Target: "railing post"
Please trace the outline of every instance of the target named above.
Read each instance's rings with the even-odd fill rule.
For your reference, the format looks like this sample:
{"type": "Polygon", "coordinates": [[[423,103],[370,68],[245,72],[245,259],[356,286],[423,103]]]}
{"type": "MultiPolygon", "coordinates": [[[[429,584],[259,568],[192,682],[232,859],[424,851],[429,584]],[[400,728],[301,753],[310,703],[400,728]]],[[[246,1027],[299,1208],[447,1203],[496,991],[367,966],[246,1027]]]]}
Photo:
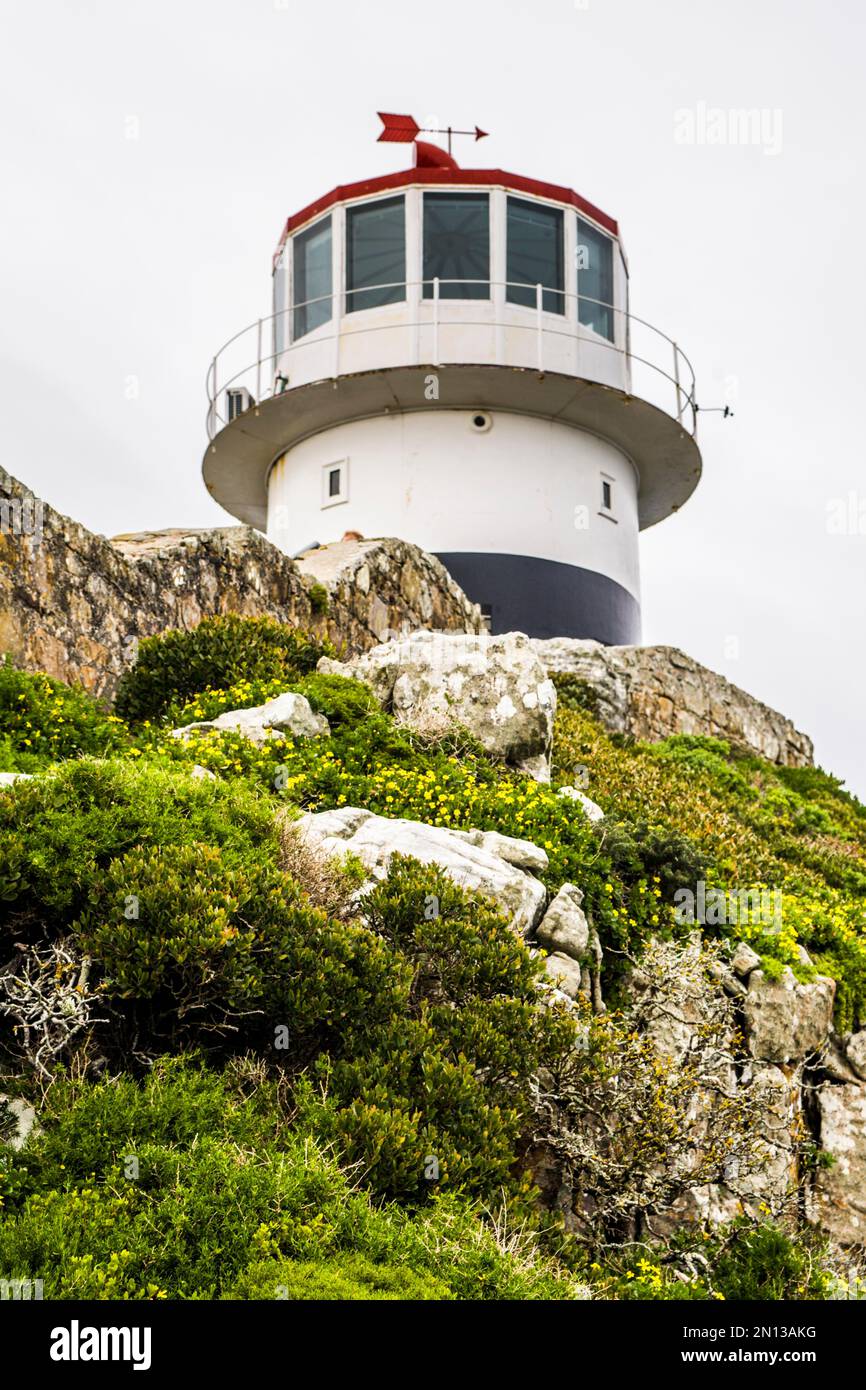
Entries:
{"type": "Polygon", "coordinates": [[[676,396],[677,418],[678,423],[682,425],[682,415],[681,392],[679,371],[678,350],[677,344],[674,341],[673,346],[674,368],[674,377],[676,389],[676,396]]]}
{"type": "Polygon", "coordinates": [[[439,277],[434,277],[433,282],[433,366],[439,366],[439,309],[440,287],[439,277]]]}
{"type": "Polygon", "coordinates": [[[543,373],[543,331],[542,320],[543,298],[543,289],[541,283],[537,283],[536,288],[536,307],[537,329],[537,369],[539,373],[543,373]]]}
{"type": "Polygon", "coordinates": [[[257,360],[256,383],[256,404],[261,400],[261,376],[262,354],[262,320],[260,317],[257,324],[257,360]]]}

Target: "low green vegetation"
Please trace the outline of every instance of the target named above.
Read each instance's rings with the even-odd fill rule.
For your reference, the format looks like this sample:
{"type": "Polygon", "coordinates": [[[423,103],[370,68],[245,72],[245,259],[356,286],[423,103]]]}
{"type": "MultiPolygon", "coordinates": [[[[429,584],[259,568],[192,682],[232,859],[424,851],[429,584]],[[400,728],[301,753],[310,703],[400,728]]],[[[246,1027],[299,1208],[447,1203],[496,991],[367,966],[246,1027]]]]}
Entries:
{"type": "MultiPolygon", "coordinates": [[[[592,1248],[539,1208],[528,1173],[539,1074],[557,1076],[581,1045],[581,1028],[548,990],[539,962],[485,899],[457,888],[439,870],[398,858],[356,915],[357,867],[315,863],[290,831],[297,812],[353,806],[455,828],[480,827],[535,841],[548,853],[547,890],[577,882],[605,950],[605,995],[615,1012],[625,955],[686,935],[674,897],[684,885],[781,889],[781,923],[720,924],[708,933],[752,940],[770,970],[802,966],[798,946],[838,982],[838,1026],[857,1026],[866,1016],[866,810],[820,770],[778,768],[713,739],[677,738],[652,747],[610,736],[596,719],[593,694],[574,680],[562,683],[552,787],[541,786],[495,763],[462,731],[432,742],[398,726],[360,683],[314,671],[328,645],[273,621],[229,616],[143,642],[110,714],[78,688],[0,666],[0,770],[40,774],[0,791],[0,962],[28,961],[38,990],[68,992],[42,1050],[0,996],[0,1090],[37,1104],[40,1130],[19,1152],[0,1146],[0,1274],[44,1279],[46,1298],[813,1298],[830,1296],[832,1278],[819,1247],[772,1226],[745,1222],[730,1241],[701,1234],[700,1254],[645,1243],[626,1254],[592,1248]],[[181,741],[170,730],[263,701],[295,689],[330,720],[331,738],[250,742],[235,733],[201,730],[181,741]],[[607,815],[595,826],[556,791],[577,777],[607,815]]],[[[580,1074],[593,1086],[591,1053],[580,1074]]]]}

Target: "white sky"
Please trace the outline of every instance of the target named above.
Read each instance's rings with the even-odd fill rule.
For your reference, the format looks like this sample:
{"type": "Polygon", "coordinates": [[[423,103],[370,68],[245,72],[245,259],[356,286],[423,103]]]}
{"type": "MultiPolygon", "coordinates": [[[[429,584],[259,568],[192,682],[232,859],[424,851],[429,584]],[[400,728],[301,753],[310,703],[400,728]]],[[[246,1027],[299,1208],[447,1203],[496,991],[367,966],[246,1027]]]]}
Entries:
{"type": "Polygon", "coordinates": [[[480,147],[459,141],[458,159],[570,185],[620,221],[630,259],[632,309],[678,338],[696,366],[699,402],[717,406],[735,389],[734,420],[707,413],[700,422],[705,478],[688,506],[642,538],[644,641],[675,644],[784,712],[815,738],[817,760],[866,797],[866,742],[862,736],[866,509],[861,411],[864,325],[863,64],[866,8],[853,0],[561,0],[443,0],[419,5],[408,0],[0,0],[0,137],[4,214],[0,222],[2,464],[53,505],[104,534],[151,528],[231,524],[200,483],[205,418],[204,371],[216,346],[268,309],[270,256],[286,216],[333,186],[411,163],[407,147],[377,145],[379,108],[491,131],[480,147]],[[781,148],[677,143],[674,112],[756,107],[781,124],[781,148]],[[827,532],[828,504],[852,495],[853,524],[845,535],[827,532]]]}

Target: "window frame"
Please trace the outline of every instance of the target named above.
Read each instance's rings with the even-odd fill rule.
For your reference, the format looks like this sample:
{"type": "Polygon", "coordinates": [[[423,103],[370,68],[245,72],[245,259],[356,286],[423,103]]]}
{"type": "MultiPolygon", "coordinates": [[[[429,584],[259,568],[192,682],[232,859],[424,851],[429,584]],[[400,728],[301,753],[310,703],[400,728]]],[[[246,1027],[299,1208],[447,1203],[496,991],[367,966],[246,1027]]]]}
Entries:
{"type": "MultiPolygon", "coordinates": [[[[575,231],[575,285],[577,300],[577,322],[579,328],[587,328],[605,342],[615,345],[617,341],[617,321],[619,316],[617,310],[615,250],[619,250],[619,240],[579,211],[576,216],[575,231]],[[581,223],[607,245],[609,252],[610,299],[590,306],[603,311],[609,318],[610,334],[602,332],[592,324],[584,321],[581,317],[582,300],[581,295],[581,267],[579,261],[579,250],[582,244],[581,237],[581,223]]],[[[588,302],[594,300],[596,296],[588,296],[588,302]]]]}
{"type": "Polygon", "coordinates": [[[345,315],[380,309],[407,302],[409,281],[408,270],[409,242],[407,189],[397,194],[389,193],[382,197],[364,199],[345,205],[342,226],[342,281],[343,311],[345,315]],[[403,271],[401,295],[377,304],[351,304],[352,297],[374,292],[393,283],[396,289],[400,289],[400,281],[383,281],[381,286],[373,285],[350,287],[349,281],[351,266],[351,224],[356,214],[387,203],[403,205],[403,271]]]}
{"type": "Polygon", "coordinates": [[[614,508],[615,492],[615,479],[610,475],[602,472],[600,476],[601,490],[601,497],[599,509],[599,515],[615,523],[619,522],[614,508]],[[606,493],[611,500],[606,504],[605,499],[606,493]]]}
{"type": "Polygon", "coordinates": [[[290,310],[291,343],[293,344],[305,338],[334,319],[334,286],[333,259],[336,230],[333,212],[329,212],[299,229],[291,237],[292,246],[290,283],[291,287],[290,310]],[[321,321],[298,332],[298,315],[303,312],[305,317],[309,315],[311,306],[307,299],[298,301],[296,280],[298,264],[297,254],[298,244],[318,230],[323,229],[327,225],[329,233],[328,271],[330,286],[327,296],[313,296],[314,300],[328,301],[329,313],[321,321]]]}
{"type": "Polygon", "coordinates": [[[566,233],[565,214],[567,210],[563,205],[506,191],[503,234],[505,274],[505,302],[507,307],[536,309],[536,282],[525,282],[515,280],[509,272],[510,237],[509,232],[509,214],[512,204],[521,205],[526,208],[541,209],[558,219],[558,258],[559,286],[549,286],[542,283],[542,311],[562,318],[568,316],[568,292],[566,286],[566,233]],[[512,296],[522,290],[531,291],[532,298],[530,302],[512,296]]]}
{"type": "Polygon", "coordinates": [[[345,503],[349,500],[349,460],[347,456],[343,458],[329,461],[321,466],[321,510],[345,503]],[[339,469],[340,487],[337,494],[331,494],[330,489],[331,474],[339,469]]]}
{"type": "Polygon", "coordinates": [[[434,297],[433,276],[426,276],[427,235],[426,224],[428,198],[433,206],[436,201],[470,199],[485,203],[487,216],[486,276],[480,282],[473,284],[471,278],[457,279],[456,288],[473,288],[481,292],[469,295],[444,293],[440,283],[439,301],[472,303],[491,302],[493,295],[492,271],[495,231],[495,206],[490,188],[481,189],[462,187],[449,188],[421,188],[419,227],[420,253],[420,299],[422,303],[431,301],[434,297]]]}

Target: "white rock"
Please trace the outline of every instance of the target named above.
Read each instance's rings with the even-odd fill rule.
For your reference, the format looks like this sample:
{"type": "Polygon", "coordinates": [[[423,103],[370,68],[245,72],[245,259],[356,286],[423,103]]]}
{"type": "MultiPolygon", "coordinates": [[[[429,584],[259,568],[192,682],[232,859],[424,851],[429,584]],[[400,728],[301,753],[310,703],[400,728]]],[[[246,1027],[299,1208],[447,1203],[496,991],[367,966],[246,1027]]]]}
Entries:
{"type": "Polygon", "coordinates": [[[33,774],[28,774],[21,772],[0,772],[0,787],[5,787],[14,785],[18,780],[33,780],[33,774]]]}
{"type": "Polygon", "coordinates": [[[379,701],[399,722],[426,733],[439,734],[462,725],[491,753],[541,781],[549,780],[549,761],[557,692],[523,633],[468,635],[423,630],[404,638],[394,639],[356,657],[345,664],[322,658],[318,670],[353,676],[368,683],[379,701]]]}
{"type": "Polygon", "coordinates": [[[538,942],[552,952],[566,955],[575,960],[582,960],[588,951],[590,934],[588,923],[582,909],[583,894],[574,884],[565,883],[560,889],[548,908],[536,932],[538,942]]]}
{"type": "Polygon", "coordinates": [[[213,771],[195,763],[190,774],[194,778],[200,780],[205,780],[216,781],[217,779],[213,771]]]}
{"type": "Polygon", "coordinates": [[[831,1029],[836,982],[828,977],[819,976],[809,984],[800,984],[787,966],[778,982],[769,981],[761,969],[751,971],[743,1004],[748,1046],[752,1056],[768,1062],[781,1063],[803,1059],[808,1053],[822,1049],[831,1029]]]}
{"type": "Polygon", "coordinates": [[[581,990],[582,972],[580,965],[569,956],[559,953],[554,953],[547,956],[544,963],[545,971],[558,990],[573,1000],[577,998],[581,990]]]}
{"type": "MultiPolygon", "coordinates": [[[[296,823],[300,834],[308,843],[327,856],[355,855],[366,866],[374,880],[385,879],[392,857],[396,854],[410,856],[426,864],[438,864],[460,887],[485,893],[510,920],[513,929],[524,936],[530,934],[541,914],[546,896],[543,884],[491,849],[490,844],[509,837],[497,837],[486,844],[474,844],[466,833],[404,819],[389,819],[358,808],[344,808],[339,810],[305,814],[296,823]]],[[[513,854],[513,845],[526,842],[509,841],[505,849],[513,854]]]]}
{"type": "Polygon", "coordinates": [[[281,735],[294,738],[309,738],[330,735],[330,729],[327,719],[313,711],[306,697],[294,692],[284,692],[263,705],[224,712],[212,720],[195,722],[172,731],[173,737],[184,738],[194,732],[213,730],[229,730],[237,732],[261,746],[268,738],[281,735]]]}
{"type": "Polygon", "coordinates": [[[503,835],[498,832],[473,829],[468,831],[451,831],[450,833],[460,836],[472,844],[487,850],[517,868],[536,874],[545,872],[549,866],[548,855],[544,850],[530,841],[503,835]]]}
{"type": "Polygon", "coordinates": [[[582,809],[589,820],[593,822],[598,822],[604,819],[604,812],[600,807],[580,790],[572,786],[563,786],[557,791],[557,796],[576,802],[582,809]]]}

